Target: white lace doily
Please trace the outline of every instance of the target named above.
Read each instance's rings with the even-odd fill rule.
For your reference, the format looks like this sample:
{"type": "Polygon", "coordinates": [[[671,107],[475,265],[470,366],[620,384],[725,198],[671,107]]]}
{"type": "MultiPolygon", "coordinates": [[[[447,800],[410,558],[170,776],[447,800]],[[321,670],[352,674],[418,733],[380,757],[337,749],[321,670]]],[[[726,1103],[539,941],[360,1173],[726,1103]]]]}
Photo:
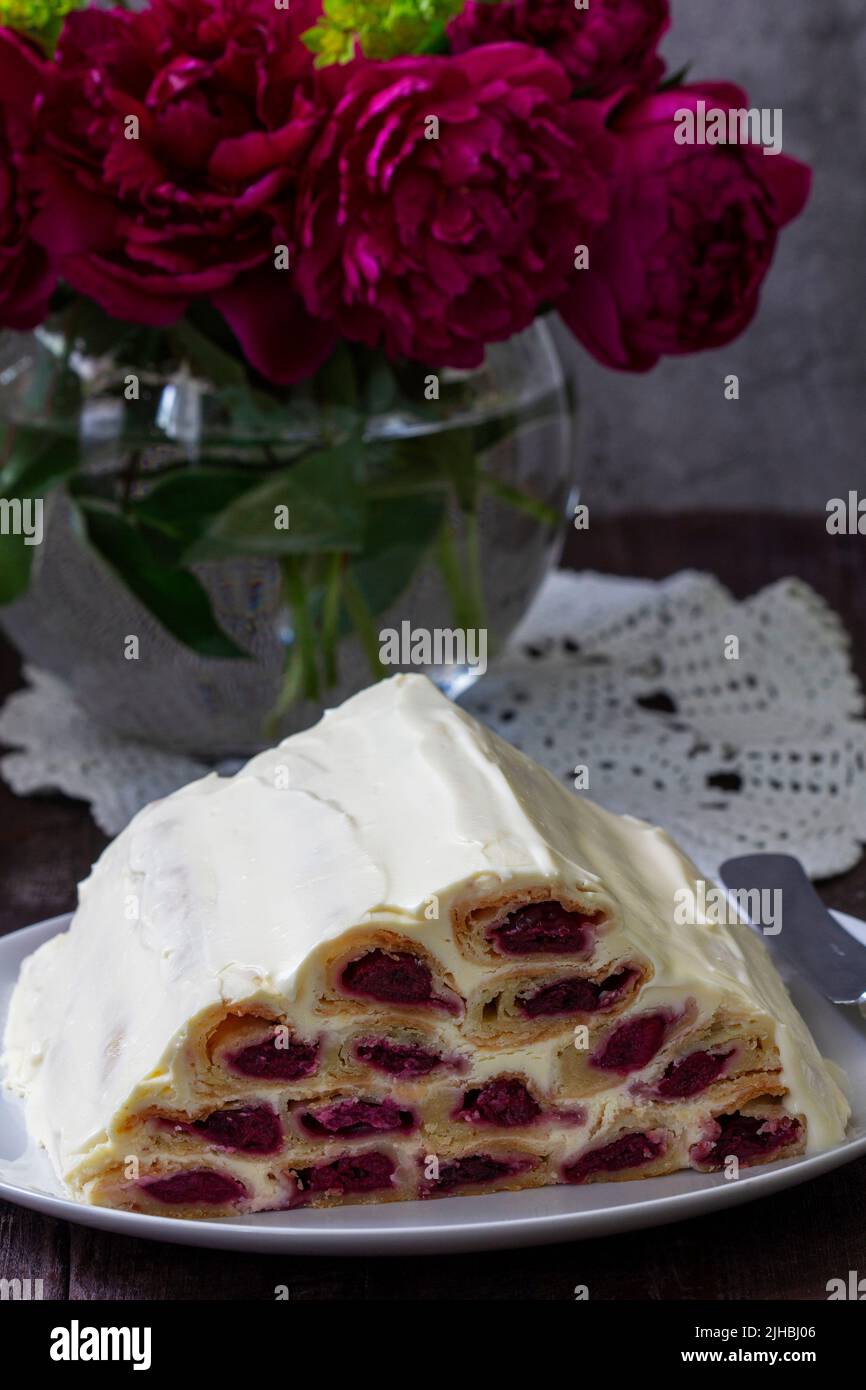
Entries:
{"type": "MultiPolygon", "coordinates": [[[[550,577],[498,663],[462,699],[464,706],[573,786],[576,768],[585,768],[585,793],[614,810],[638,815],[666,826],[709,875],[729,855],[765,849],[796,854],[814,878],[842,872],[856,864],[866,840],[866,729],[863,692],[850,667],[847,636],[838,618],[812,589],[795,580],[778,583],[740,604],[711,576],[686,572],[660,584],[559,571],[550,577]]],[[[20,795],[52,789],[89,801],[100,828],[115,835],[141,806],[211,769],[201,762],[120,739],[91,724],[56,677],[27,668],[28,688],[11,696],[0,715],[0,740],[16,749],[0,761],[4,779],[20,795]]]]}

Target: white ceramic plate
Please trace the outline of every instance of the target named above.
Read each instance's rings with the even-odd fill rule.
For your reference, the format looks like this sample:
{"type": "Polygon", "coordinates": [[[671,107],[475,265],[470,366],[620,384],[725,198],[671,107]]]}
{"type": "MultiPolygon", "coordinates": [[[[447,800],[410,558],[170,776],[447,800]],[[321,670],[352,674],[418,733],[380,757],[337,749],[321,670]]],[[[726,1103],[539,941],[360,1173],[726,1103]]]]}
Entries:
{"type": "MultiPolygon", "coordinates": [[[[261,1214],[214,1221],[194,1221],[129,1213],[82,1205],[63,1197],[46,1156],[28,1146],[22,1103],[0,1090],[0,1197],[57,1217],[115,1233],[183,1244],[252,1251],[323,1255],[427,1254],[537,1245],[619,1233],[709,1213],[795,1185],[866,1154],[866,1026],[856,1011],[834,1007],[817,994],[777,957],[777,963],[822,1052],[845,1068],[849,1078],[853,1112],[848,1141],[830,1152],[746,1170],[738,1180],[688,1171],[661,1178],[579,1187],[562,1186],[530,1191],[428,1201],[261,1214]]],[[[67,927],[69,920],[65,915],[0,938],[0,1035],[21,960],[44,941],[67,927]]],[[[841,924],[866,945],[866,923],[837,913],[841,924]]]]}

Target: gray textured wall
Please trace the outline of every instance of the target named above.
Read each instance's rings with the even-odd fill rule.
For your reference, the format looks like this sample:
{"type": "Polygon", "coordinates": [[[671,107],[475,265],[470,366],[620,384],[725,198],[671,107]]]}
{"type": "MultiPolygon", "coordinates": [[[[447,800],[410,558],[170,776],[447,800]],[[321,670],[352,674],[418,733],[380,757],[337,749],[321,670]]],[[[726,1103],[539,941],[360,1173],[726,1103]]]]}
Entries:
{"type": "Polygon", "coordinates": [[[664,362],[648,376],[629,377],[602,369],[569,344],[567,354],[575,360],[583,406],[582,439],[585,497],[600,511],[773,506],[791,510],[824,509],[827,499],[855,487],[866,491],[866,0],[672,0],[674,21],[665,52],[673,71],[693,59],[690,77],[725,78],[745,86],[753,105],[783,108],[784,150],[811,163],[815,176],[812,198],[802,218],[783,234],[757,320],[742,338],[724,350],[664,362]],[[725,402],[721,381],[729,371],[740,375],[741,400],[725,402]]]}

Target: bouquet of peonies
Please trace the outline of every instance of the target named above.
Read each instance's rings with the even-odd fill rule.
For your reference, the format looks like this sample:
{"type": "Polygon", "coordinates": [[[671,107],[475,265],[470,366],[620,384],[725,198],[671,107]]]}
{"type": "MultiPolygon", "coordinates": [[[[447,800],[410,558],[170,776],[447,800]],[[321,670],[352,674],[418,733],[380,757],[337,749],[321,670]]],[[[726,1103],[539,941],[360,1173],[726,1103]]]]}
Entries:
{"type": "MultiPolygon", "coordinates": [[[[355,379],[342,404],[357,404],[357,382],[379,372],[476,367],[489,344],[507,339],[552,308],[594,356],[614,368],[646,371],[663,356],[720,346],[738,334],[753,316],[780,228],[803,208],[810,182],[805,166],[753,144],[684,144],[675,139],[675,114],[699,105],[742,109],[748,101],[734,86],[667,81],[657,47],[669,23],[668,0],[152,0],[135,8],[74,8],[74,0],[0,0],[0,325],[20,331],[59,322],[69,351],[103,352],[115,342],[137,364],[175,359],[237,387],[239,371],[260,410],[311,388],[336,399],[349,371],[355,379]]],[[[171,585],[143,584],[134,571],[153,539],[154,519],[136,511],[140,479],[117,501],[81,476],[81,457],[9,427],[0,492],[20,495],[63,482],[75,498],[91,541],[177,637],[202,651],[225,656],[236,650],[207,619],[188,561],[231,550],[231,508],[250,505],[250,489],[269,488],[286,459],[262,458],[262,471],[203,487],[196,506],[178,494],[183,544],[149,559],[172,572],[171,585]],[[193,515],[209,530],[210,550],[189,532],[193,515]]],[[[6,537],[0,595],[12,599],[26,586],[30,554],[6,537]]],[[[163,542],[172,529],[172,496],[166,491],[159,510],[163,542]]],[[[344,532],[327,553],[354,553],[344,532]]],[[[298,541],[285,535],[274,541],[279,556],[298,541]]],[[[316,686],[316,668],[307,659],[303,680],[316,686]]]]}

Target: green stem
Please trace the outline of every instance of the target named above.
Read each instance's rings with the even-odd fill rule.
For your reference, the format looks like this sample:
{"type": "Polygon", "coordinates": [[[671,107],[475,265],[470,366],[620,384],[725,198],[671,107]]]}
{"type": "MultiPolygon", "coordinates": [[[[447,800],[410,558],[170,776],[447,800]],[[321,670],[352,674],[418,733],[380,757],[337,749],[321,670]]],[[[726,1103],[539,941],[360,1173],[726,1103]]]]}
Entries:
{"type": "Polygon", "coordinates": [[[382,679],[387,674],[379,656],[379,637],[368,605],[362,591],[350,569],[346,568],[343,577],[343,599],[350,618],[354,626],[366,655],[372,672],[376,679],[382,679]]]}
{"type": "Polygon", "coordinates": [[[338,552],[327,557],[322,622],[322,643],[325,687],[332,687],[338,679],[337,661],[337,648],[341,602],[341,593],[345,559],[338,552]]]}
{"type": "Polygon", "coordinates": [[[477,515],[476,511],[463,511],[461,514],[465,529],[465,558],[462,562],[458,551],[454,529],[447,520],[440,529],[435,546],[436,559],[451,601],[456,625],[464,630],[485,628],[487,624],[480,554],[477,515]]]}
{"type": "Polygon", "coordinates": [[[480,475],[481,481],[485,489],[505,504],[523,513],[542,524],[558,528],[562,523],[563,519],[560,513],[554,508],[523,491],[503,482],[492,474],[482,471],[480,475]]]}
{"type": "Polygon", "coordinates": [[[454,532],[450,522],[446,519],[439,531],[435,545],[435,553],[438,566],[450,598],[455,621],[458,627],[467,628],[472,626],[471,598],[467,591],[455,543],[454,532]]]}
{"type": "Polygon", "coordinates": [[[478,629],[486,628],[487,624],[479,536],[477,511],[464,512],[464,522],[466,534],[466,546],[469,592],[473,610],[473,620],[468,626],[478,629]]]}
{"type": "Polygon", "coordinates": [[[122,512],[128,512],[132,498],[134,486],[138,478],[141,462],[141,450],[133,449],[130,453],[128,466],[123,475],[123,486],[121,502],[121,508],[122,512]]]}
{"type": "Polygon", "coordinates": [[[267,738],[274,740],[278,737],[281,718],[302,693],[304,674],[302,656],[299,645],[295,643],[287,654],[285,669],[277,699],[265,721],[264,731],[267,738]]]}
{"type": "Polygon", "coordinates": [[[316,656],[316,636],[309,610],[308,593],[301,561],[298,557],[292,556],[283,559],[281,563],[284,591],[292,610],[295,642],[299,649],[302,674],[302,692],[306,698],[315,700],[319,698],[320,684],[316,656]]]}

